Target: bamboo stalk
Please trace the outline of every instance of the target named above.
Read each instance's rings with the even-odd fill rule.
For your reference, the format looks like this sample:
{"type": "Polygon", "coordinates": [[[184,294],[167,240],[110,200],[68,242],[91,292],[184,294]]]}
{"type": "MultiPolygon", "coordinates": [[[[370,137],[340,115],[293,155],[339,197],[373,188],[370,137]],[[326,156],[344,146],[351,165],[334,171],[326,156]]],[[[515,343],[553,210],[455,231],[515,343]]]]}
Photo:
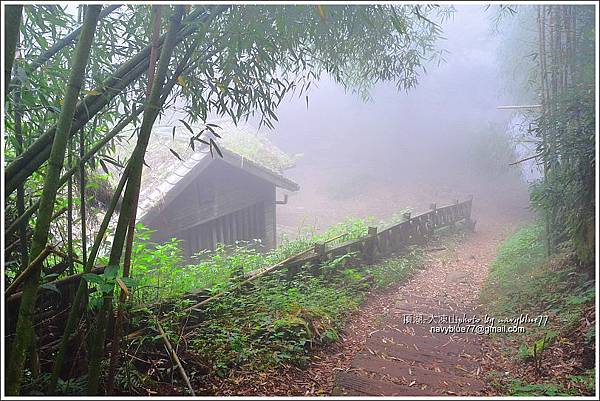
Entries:
{"type": "Polygon", "coordinates": [[[85,260],[87,259],[87,227],[86,212],[85,183],[85,164],[84,160],[85,152],[85,142],[84,129],[80,130],[79,145],[79,161],[78,165],[79,169],[79,177],[80,199],[80,213],[81,223],[82,259],[85,260]]]}
{"type": "MultiPolygon", "coordinates": [[[[21,95],[22,85],[23,85],[21,80],[17,80],[16,85],[17,90],[16,90],[14,99],[15,103],[14,110],[14,125],[15,137],[17,144],[16,153],[20,155],[23,151],[23,143],[22,120],[23,112],[21,95]]],[[[19,231],[18,240],[20,244],[20,253],[21,269],[24,269],[28,263],[28,251],[27,240],[28,222],[22,222],[18,225],[19,231]]],[[[17,188],[16,204],[17,208],[17,214],[22,215],[25,211],[25,191],[24,184],[20,184],[17,188]]]]}
{"type": "MultiPolygon", "coordinates": [[[[177,35],[179,31],[185,6],[177,5],[171,17],[167,34],[161,50],[160,59],[144,113],[136,146],[130,159],[130,173],[123,199],[123,203],[116,228],[109,258],[109,265],[119,265],[122,253],[128,226],[131,218],[137,207],[136,199],[138,198],[145,153],[153,125],[161,106],[159,102],[162,88],[167,74],[168,68],[174,49],[177,44],[177,35]]],[[[97,320],[94,339],[90,350],[87,394],[92,395],[97,394],[100,376],[100,365],[104,349],[108,313],[112,307],[112,291],[106,296],[97,320]]]]}
{"type": "MultiPolygon", "coordinates": [[[[67,258],[68,268],[71,274],[75,274],[74,273],[72,258],[74,257],[73,240],[73,181],[72,177],[68,179],[67,186],[67,258]]],[[[72,161],[72,139],[69,139],[67,149],[67,166],[71,167],[72,161]]]]}
{"type": "Polygon", "coordinates": [[[4,95],[5,101],[10,90],[10,85],[13,65],[20,35],[20,28],[22,16],[22,5],[5,5],[5,25],[4,30],[5,42],[4,57],[5,55],[4,76],[4,95]]]}
{"type": "Polygon", "coordinates": [[[52,246],[47,245],[43,250],[28,266],[24,268],[20,274],[14,280],[8,287],[5,291],[5,296],[6,298],[13,294],[16,290],[40,265],[52,251],[52,246]]]}
{"type": "MultiPolygon", "coordinates": [[[[63,164],[68,140],[77,101],[83,81],[96,28],[99,14],[102,9],[102,5],[91,5],[87,9],[80,40],[73,58],[69,80],[66,86],[65,100],[59,118],[49,158],[39,211],[34,231],[29,259],[34,261],[47,245],[51,219],[58,188],[58,181],[63,164]]],[[[41,268],[37,266],[24,285],[17,323],[16,336],[7,366],[6,391],[8,395],[19,395],[26,355],[34,336],[31,318],[32,317],[39,285],[41,268]]]]}
{"type": "MultiPolygon", "coordinates": [[[[116,320],[114,325],[112,345],[106,388],[107,394],[113,394],[114,388],[114,381],[117,367],[122,334],[122,328],[124,316],[125,302],[127,294],[123,291],[120,291],[119,303],[116,320]]],[[[153,29],[152,47],[150,55],[150,59],[148,73],[148,82],[147,101],[150,101],[150,92],[153,82],[160,41],[160,31],[162,6],[153,6],[153,19],[152,23],[153,29]]],[[[132,211],[127,231],[126,245],[123,268],[123,277],[129,277],[134,236],[137,211],[135,207],[132,211]]],[[[139,190],[136,195],[133,203],[137,206],[139,199],[139,190]]]]}

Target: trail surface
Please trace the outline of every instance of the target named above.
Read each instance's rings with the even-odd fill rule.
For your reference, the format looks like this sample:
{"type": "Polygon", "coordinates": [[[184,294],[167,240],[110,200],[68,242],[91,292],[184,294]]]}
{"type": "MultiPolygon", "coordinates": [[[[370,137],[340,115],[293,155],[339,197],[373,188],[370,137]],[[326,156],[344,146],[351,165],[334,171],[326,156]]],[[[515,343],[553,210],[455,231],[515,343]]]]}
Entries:
{"type": "Polygon", "coordinates": [[[487,335],[475,333],[487,325],[478,301],[488,270],[489,264],[495,257],[498,245],[521,219],[509,219],[505,216],[488,220],[478,226],[477,232],[470,234],[453,249],[429,253],[426,268],[420,271],[409,281],[399,286],[395,295],[383,309],[378,322],[368,335],[360,352],[356,353],[348,367],[336,374],[332,395],[413,396],[460,395],[481,395],[486,393],[486,384],[483,378],[483,364],[485,356],[482,350],[483,342],[487,341],[487,335]],[[435,332],[436,328],[454,328],[463,327],[468,332],[462,333],[435,332]],[[459,319],[467,320],[461,324],[457,324],[459,319]]]}

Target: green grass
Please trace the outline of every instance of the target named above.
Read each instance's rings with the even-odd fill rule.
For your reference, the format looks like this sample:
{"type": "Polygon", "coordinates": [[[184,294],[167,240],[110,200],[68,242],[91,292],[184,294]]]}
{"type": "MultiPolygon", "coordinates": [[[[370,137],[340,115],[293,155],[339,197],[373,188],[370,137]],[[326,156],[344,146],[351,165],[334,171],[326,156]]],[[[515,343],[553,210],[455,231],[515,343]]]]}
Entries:
{"type": "Polygon", "coordinates": [[[380,263],[364,268],[367,275],[372,275],[375,286],[381,288],[386,288],[392,285],[403,282],[409,278],[423,262],[423,254],[418,248],[414,248],[403,256],[381,261],[380,263]]]}
{"type": "MultiPolygon", "coordinates": [[[[504,355],[523,364],[532,363],[542,377],[548,355],[547,351],[555,342],[569,341],[568,336],[578,325],[585,307],[593,304],[595,300],[594,282],[589,280],[588,276],[577,268],[566,250],[548,260],[545,255],[543,231],[542,225],[538,223],[523,227],[503,242],[498,249],[498,255],[491,265],[487,281],[482,292],[481,298],[487,313],[499,319],[506,317],[517,317],[521,314],[527,314],[532,317],[542,314],[548,315],[548,323],[544,326],[526,324],[527,333],[511,335],[509,339],[503,334],[493,337],[505,346],[504,355]]],[[[551,376],[534,378],[505,376],[491,372],[490,380],[505,395],[574,395],[582,392],[593,393],[594,375],[593,370],[566,377],[555,377],[551,376]]],[[[586,334],[586,341],[589,346],[595,342],[595,332],[592,327],[586,334]]]]}
{"type": "Polygon", "coordinates": [[[531,225],[523,228],[511,236],[500,245],[497,256],[490,266],[490,272],[482,294],[482,298],[492,313],[499,314],[507,314],[518,313],[522,310],[530,310],[531,306],[536,306],[542,301],[539,289],[546,283],[547,274],[539,269],[545,260],[544,246],[541,237],[543,229],[540,225],[531,225]]]}

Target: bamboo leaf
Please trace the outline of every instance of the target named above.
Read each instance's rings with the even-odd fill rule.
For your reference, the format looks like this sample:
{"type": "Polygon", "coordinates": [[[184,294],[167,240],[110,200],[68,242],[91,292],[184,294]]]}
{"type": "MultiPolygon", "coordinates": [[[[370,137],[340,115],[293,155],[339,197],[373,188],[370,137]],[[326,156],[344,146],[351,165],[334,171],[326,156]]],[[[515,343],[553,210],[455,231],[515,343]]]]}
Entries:
{"type": "Polygon", "coordinates": [[[177,152],[170,148],[171,149],[169,149],[171,153],[177,157],[180,161],[184,161],[183,160],[177,152]]]}
{"type": "Polygon", "coordinates": [[[106,279],[111,280],[117,277],[119,270],[119,266],[117,265],[110,265],[105,268],[103,275],[106,279]]]}
{"type": "Polygon", "coordinates": [[[59,294],[61,294],[61,293],[57,287],[56,286],[56,285],[50,283],[47,283],[40,285],[40,288],[42,288],[53,291],[59,294]]]}
{"type": "Polygon", "coordinates": [[[180,119],[179,121],[181,121],[184,125],[190,132],[193,136],[194,134],[192,127],[185,121],[180,119]]]}
{"type": "Polygon", "coordinates": [[[83,90],[81,91],[83,94],[97,96],[102,94],[102,92],[97,90],[83,90]]]}
{"type": "Polygon", "coordinates": [[[96,274],[90,273],[84,273],[82,277],[89,283],[99,284],[100,285],[104,283],[104,281],[101,277],[96,274]]]}
{"type": "Polygon", "coordinates": [[[214,140],[211,137],[210,142],[212,146],[211,145],[211,150],[213,146],[214,147],[216,151],[221,158],[223,158],[223,155],[221,151],[214,140]]]}
{"type": "Polygon", "coordinates": [[[103,159],[98,159],[102,168],[106,174],[110,174],[108,169],[103,159]]]}
{"type": "Polygon", "coordinates": [[[121,289],[126,297],[130,296],[129,295],[129,291],[127,286],[125,283],[121,278],[117,277],[116,280],[116,281],[118,285],[121,289]]]}

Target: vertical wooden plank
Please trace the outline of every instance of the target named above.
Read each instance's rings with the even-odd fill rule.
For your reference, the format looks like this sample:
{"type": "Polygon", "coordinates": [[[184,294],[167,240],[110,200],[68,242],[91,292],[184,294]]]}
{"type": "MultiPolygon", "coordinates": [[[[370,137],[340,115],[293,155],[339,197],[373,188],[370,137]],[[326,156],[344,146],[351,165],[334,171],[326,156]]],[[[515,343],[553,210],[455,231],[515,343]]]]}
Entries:
{"type": "Polygon", "coordinates": [[[233,212],[228,215],[229,232],[230,236],[230,243],[234,243],[237,238],[236,236],[235,217],[235,212],[233,212]]]}
{"type": "Polygon", "coordinates": [[[251,221],[251,207],[246,207],[248,208],[245,208],[244,216],[246,229],[246,236],[247,240],[251,240],[253,237],[252,238],[251,221]]]}
{"type": "Polygon", "coordinates": [[[254,209],[252,215],[253,219],[254,235],[255,238],[260,238],[260,232],[258,220],[258,203],[255,203],[254,205],[254,209]]]}
{"type": "Polygon", "coordinates": [[[245,208],[240,210],[240,222],[241,232],[241,236],[243,240],[247,240],[248,238],[247,234],[246,215],[246,210],[245,208]]]}
{"type": "Polygon", "coordinates": [[[217,232],[217,223],[216,219],[211,221],[210,221],[209,225],[210,229],[211,240],[212,244],[211,245],[211,249],[216,249],[217,241],[218,243],[217,232]]]}
{"type": "Polygon", "coordinates": [[[226,215],[222,217],[222,224],[223,238],[223,242],[224,244],[228,244],[228,235],[227,231],[228,225],[228,220],[227,215],[226,215]]]}
{"type": "Polygon", "coordinates": [[[201,250],[206,249],[206,248],[203,236],[202,238],[203,229],[201,224],[200,226],[196,226],[195,231],[196,229],[196,236],[198,243],[198,250],[201,250]]]}
{"type": "Polygon", "coordinates": [[[203,225],[199,225],[195,227],[198,244],[198,250],[202,250],[206,249],[206,242],[204,241],[203,234],[203,225]]]}
{"type": "Polygon", "coordinates": [[[199,251],[200,249],[197,237],[197,225],[196,227],[192,227],[189,231],[190,244],[191,246],[190,252],[190,256],[199,251]]]}
{"type": "Polygon", "coordinates": [[[218,243],[224,243],[223,224],[224,226],[224,216],[221,217],[216,220],[217,228],[217,239],[218,243]]]}
{"type": "Polygon", "coordinates": [[[317,256],[317,260],[312,264],[311,269],[311,273],[315,276],[320,275],[322,272],[321,267],[321,263],[325,260],[326,252],[326,245],[323,243],[318,243],[314,245],[314,252],[317,256]]]}
{"type": "Polygon", "coordinates": [[[368,237],[365,241],[365,244],[363,257],[366,262],[370,264],[374,262],[375,260],[378,236],[377,238],[377,227],[368,227],[368,237]]]}
{"type": "Polygon", "coordinates": [[[191,236],[191,230],[188,230],[183,233],[183,237],[185,245],[185,254],[187,258],[191,257],[193,246],[192,247],[191,236]]]}
{"type": "Polygon", "coordinates": [[[250,206],[250,234],[252,239],[257,239],[258,235],[256,227],[256,216],[257,206],[258,205],[254,204],[250,206]]]}
{"type": "Polygon", "coordinates": [[[231,215],[231,221],[232,243],[240,239],[239,235],[238,226],[238,213],[234,211],[231,215]]]}
{"type": "Polygon", "coordinates": [[[257,217],[258,221],[259,231],[259,236],[262,240],[264,245],[265,239],[265,211],[264,202],[260,202],[258,205],[257,217]]]}
{"type": "Polygon", "coordinates": [[[202,224],[204,225],[201,225],[201,230],[200,228],[199,233],[201,244],[201,249],[210,249],[206,234],[206,224],[202,224]]]}
{"type": "Polygon", "coordinates": [[[238,235],[240,240],[245,240],[244,225],[243,213],[243,209],[242,209],[237,212],[237,213],[238,235]]]}
{"type": "Polygon", "coordinates": [[[275,192],[275,188],[273,185],[272,188],[264,202],[264,211],[265,233],[265,245],[266,249],[273,249],[276,245],[276,215],[275,192]]]}

